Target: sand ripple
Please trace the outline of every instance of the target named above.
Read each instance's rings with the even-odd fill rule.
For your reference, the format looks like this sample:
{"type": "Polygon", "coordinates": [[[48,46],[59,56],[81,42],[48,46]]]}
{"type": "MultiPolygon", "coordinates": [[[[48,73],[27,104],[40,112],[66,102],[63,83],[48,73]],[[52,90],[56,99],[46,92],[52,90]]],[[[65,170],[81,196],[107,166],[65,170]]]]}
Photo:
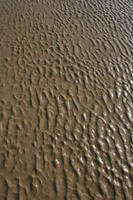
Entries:
{"type": "Polygon", "coordinates": [[[133,165],[132,158],[133,136],[133,14],[133,2],[130,0],[81,0],[20,0],[10,0],[4,1],[0,0],[0,200],[43,200],[47,199],[52,200],[115,200],[132,200],[133,194],[133,184],[132,175],[133,165]]]}

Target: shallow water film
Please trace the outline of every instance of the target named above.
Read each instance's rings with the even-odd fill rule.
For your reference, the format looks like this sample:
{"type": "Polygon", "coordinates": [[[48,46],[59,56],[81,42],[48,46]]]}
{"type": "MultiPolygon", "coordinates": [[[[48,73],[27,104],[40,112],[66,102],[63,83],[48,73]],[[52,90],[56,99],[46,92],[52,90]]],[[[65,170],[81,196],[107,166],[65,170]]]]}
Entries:
{"type": "Polygon", "coordinates": [[[0,0],[0,200],[132,200],[133,198],[133,126],[133,0],[98,0],[0,0]]]}

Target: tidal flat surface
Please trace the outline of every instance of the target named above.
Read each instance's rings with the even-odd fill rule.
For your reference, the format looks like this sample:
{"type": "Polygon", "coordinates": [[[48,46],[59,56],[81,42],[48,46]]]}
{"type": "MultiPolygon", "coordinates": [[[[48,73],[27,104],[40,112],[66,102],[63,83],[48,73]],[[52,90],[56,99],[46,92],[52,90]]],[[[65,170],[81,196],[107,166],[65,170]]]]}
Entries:
{"type": "Polygon", "coordinates": [[[133,92],[133,0],[31,0],[0,0],[0,200],[133,200],[133,92]]]}

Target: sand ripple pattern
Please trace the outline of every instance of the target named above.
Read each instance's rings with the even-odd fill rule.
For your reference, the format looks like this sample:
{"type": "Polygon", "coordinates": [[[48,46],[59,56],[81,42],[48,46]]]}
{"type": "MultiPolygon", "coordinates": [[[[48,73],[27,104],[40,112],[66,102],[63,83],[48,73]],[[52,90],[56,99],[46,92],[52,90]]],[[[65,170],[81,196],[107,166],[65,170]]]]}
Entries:
{"type": "Polygon", "coordinates": [[[0,200],[104,200],[132,200],[133,196],[133,112],[133,0],[98,0],[0,0],[0,200]]]}

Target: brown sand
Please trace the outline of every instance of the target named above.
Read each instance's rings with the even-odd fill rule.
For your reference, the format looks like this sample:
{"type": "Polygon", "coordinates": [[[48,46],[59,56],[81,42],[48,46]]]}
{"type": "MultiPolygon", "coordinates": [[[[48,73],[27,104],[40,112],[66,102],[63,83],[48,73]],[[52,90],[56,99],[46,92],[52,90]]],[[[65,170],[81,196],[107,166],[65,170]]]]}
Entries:
{"type": "Polygon", "coordinates": [[[133,200],[133,189],[132,174],[133,164],[132,160],[133,156],[132,152],[133,142],[133,0],[26,0],[0,0],[0,200],[122,200],[133,200]]]}

